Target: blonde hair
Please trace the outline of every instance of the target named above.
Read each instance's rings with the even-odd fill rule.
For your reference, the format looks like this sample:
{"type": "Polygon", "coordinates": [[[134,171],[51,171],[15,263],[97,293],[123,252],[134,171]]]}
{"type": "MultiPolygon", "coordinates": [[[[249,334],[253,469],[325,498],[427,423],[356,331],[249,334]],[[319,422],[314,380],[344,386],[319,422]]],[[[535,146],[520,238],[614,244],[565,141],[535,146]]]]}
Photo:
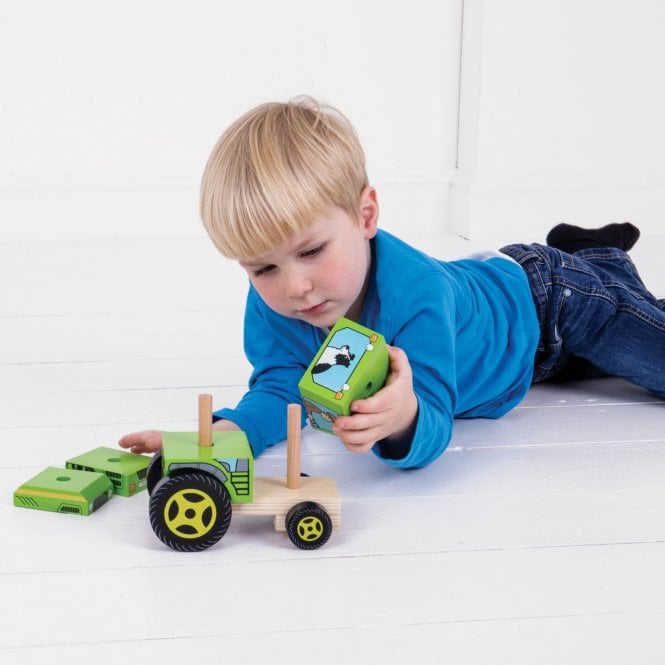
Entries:
{"type": "Polygon", "coordinates": [[[321,104],[309,97],[301,97],[285,103],[267,103],[250,110],[227,129],[216,144],[206,165],[201,184],[200,213],[205,229],[218,250],[229,258],[248,260],[267,254],[284,241],[309,227],[316,217],[334,206],[342,208],[354,219],[358,217],[360,194],[368,183],[364,154],[354,127],[345,116],[333,107],[321,104]]]}

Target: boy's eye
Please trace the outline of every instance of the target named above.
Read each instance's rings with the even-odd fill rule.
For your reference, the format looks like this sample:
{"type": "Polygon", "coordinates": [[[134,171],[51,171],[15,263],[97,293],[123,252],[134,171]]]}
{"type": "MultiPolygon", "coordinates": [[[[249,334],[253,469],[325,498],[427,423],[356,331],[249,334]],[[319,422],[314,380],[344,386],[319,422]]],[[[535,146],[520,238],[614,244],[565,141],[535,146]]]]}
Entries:
{"type": "Polygon", "coordinates": [[[254,270],[253,272],[253,276],[256,277],[260,277],[260,276],[268,274],[274,270],[275,266],[273,265],[268,265],[254,270]]]}
{"type": "Polygon", "coordinates": [[[301,256],[305,257],[309,257],[314,256],[318,254],[324,249],[325,245],[325,243],[322,244],[317,246],[306,251],[302,252],[301,256]]]}

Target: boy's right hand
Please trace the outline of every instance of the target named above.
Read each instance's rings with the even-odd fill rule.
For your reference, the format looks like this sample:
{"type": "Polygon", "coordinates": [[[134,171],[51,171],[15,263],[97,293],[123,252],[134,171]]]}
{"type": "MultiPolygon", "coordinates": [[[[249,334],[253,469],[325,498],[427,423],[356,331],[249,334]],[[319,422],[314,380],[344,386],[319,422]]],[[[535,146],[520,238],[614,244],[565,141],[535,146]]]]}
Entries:
{"type": "Polygon", "coordinates": [[[143,453],[153,453],[162,449],[162,432],[154,430],[149,430],[129,434],[122,437],[118,443],[121,448],[129,448],[132,453],[140,454],[143,453]]]}
{"type": "Polygon", "coordinates": [[[390,371],[384,387],[372,396],[352,402],[351,407],[352,416],[339,416],[335,421],[333,431],[349,451],[356,453],[366,453],[380,440],[404,441],[407,450],[413,435],[418,413],[418,400],[413,389],[412,370],[406,353],[402,349],[387,345],[390,358],[390,371]]]}

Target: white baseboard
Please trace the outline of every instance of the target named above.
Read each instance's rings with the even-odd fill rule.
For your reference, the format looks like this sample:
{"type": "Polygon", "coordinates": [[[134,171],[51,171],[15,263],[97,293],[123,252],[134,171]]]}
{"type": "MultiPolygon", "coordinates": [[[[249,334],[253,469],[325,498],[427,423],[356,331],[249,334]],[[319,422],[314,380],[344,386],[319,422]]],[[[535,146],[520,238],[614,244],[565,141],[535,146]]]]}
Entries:
{"type": "Polygon", "coordinates": [[[486,179],[476,178],[472,179],[459,172],[452,180],[450,202],[451,207],[450,222],[453,231],[471,239],[482,238],[499,242],[542,242],[548,230],[557,223],[564,222],[593,227],[619,221],[630,221],[639,226],[645,235],[665,234],[665,172],[651,173],[549,175],[486,179]]]}
{"type": "MultiPolygon", "coordinates": [[[[450,171],[442,174],[396,175],[377,174],[373,182],[379,192],[382,227],[423,248],[446,258],[465,253],[467,243],[450,242],[456,236],[469,240],[469,252],[478,247],[495,247],[512,242],[543,242],[550,227],[562,221],[589,226],[599,226],[612,221],[631,221],[641,228],[642,237],[634,252],[645,280],[656,293],[665,294],[665,276],[661,259],[665,250],[665,173],[583,175],[472,179],[460,172],[450,171]]],[[[198,216],[199,183],[197,177],[80,177],[76,176],[22,177],[2,176],[0,180],[0,242],[65,241],[112,238],[162,238],[205,235],[198,216]]]]}
{"type": "Polygon", "coordinates": [[[564,222],[590,227],[599,226],[612,222],[630,221],[640,228],[642,236],[631,253],[645,282],[653,292],[661,297],[665,296],[665,271],[661,268],[665,249],[665,173],[641,173],[552,176],[529,176],[499,179],[470,179],[459,173],[452,179],[450,200],[450,227],[451,231],[476,243],[480,241],[496,246],[517,242],[544,242],[548,230],[557,223],[564,222]]]}

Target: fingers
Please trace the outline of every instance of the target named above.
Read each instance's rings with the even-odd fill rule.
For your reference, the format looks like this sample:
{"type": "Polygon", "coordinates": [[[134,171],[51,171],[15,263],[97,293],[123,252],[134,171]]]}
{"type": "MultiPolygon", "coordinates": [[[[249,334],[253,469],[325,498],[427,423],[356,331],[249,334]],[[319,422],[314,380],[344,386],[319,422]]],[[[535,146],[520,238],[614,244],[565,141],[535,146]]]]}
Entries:
{"type": "Polygon", "coordinates": [[[391,371],[395,371],[397,369],[396,365],[399,365],[403,367],[409,367],[408,359],[406,353],[399,347],[388,345],[386,345],[390,360],[391,371]]]}
{"type": "MultiPolygon", "coordinates": [[[[125,435],[118,441],[118,445],[123,448],[128,449],[133,453],[153,453],[161,450],[163,442],[161,432],[156,430],[146,430],[125,435]]],[[[218,431],[238,431],[240,428],[234,422],[227,420],[221,420],[213,425],[213,430],[218,431]]]]}
{"type": "Polygon", "coordinates": [[[161,432],[153,430],[132,433],[124,436],[118,441],[119,446],[123,448],[128,449],[133,453],[151,453],[160,450],[162,446],[162,436],[161,432]]]}
{"type": "Polygon", "coordinates": [[[355,415],[336,419],[333,427],[333,431],[339,438],[345,447],[351,452],[358,454],[366,453],[372,448],[376,441],[381,438],[379,432],[372,427],[368,425],[367,417],[355,415]]]}
{"type": "Polygon", "coordinates": [[[375,444],[374,442],[370,443],[359,443],[361,444],[348,443],[342,440],[346,449],[355,454],[364,454],[368,452],[372,449],[375,444]]]}
{"type": "Polygon", "coordinates": [[[369,398],[357,402],[357,411],[350,416],[339,417],[335,421],[333,428],[334,433],[338,436],[347,449],[355,453],[364,453],[369,451],[377,441],[389,436],[393,419],[391,410],[388,405],[384,404],[384,400],[380,398],[376,400],[369,398]]]}
{"type": "Polygon", "coordinates": [[[350,406],[350,411],[355,414],[383,413],[391,409],[397,396],[396,393],[397,386],[393,389],[387,390],[388,386],[391,386],[397,382],[405,382],[401,386],[402,390],[411,388],[411,370],[407,355],[401,348],[386,345],[390,359],[390,371],[384,387],[373,395],[364,399],[354,401],[350,406]]]}

